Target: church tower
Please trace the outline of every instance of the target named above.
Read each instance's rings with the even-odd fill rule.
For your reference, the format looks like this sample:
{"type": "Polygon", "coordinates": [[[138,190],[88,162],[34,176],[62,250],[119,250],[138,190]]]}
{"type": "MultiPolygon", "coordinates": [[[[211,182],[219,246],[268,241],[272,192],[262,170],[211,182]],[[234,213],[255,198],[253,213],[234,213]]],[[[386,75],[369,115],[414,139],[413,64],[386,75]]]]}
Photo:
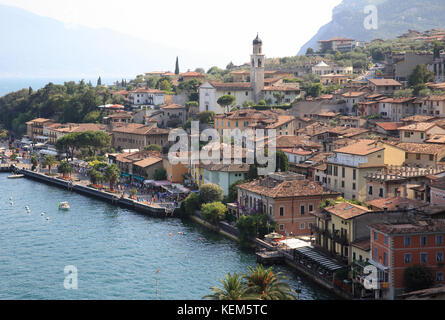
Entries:
{"type": "Polygon", "coordinates": [[[251,86],[253,93],[255,103],[258,103],[262,98],[262,91],[264,88],[264,71],[265,57],[262,53],[262,42],[257,33],[257,37],[253,41],[253,53],[251,56],[251,74],[250,78],[251,86]]]}

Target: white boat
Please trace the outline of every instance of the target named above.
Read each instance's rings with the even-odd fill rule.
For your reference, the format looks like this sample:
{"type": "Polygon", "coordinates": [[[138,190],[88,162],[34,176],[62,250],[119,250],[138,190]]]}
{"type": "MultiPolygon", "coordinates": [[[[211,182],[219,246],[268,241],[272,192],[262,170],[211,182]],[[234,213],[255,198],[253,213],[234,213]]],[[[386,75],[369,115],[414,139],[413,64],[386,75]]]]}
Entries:
{"type": "Polygon", "coordinates": [[[16,175],[12,175],[8,176],[8,179],[15,179],[22,178],[25,176],[22,174],[14,174],[16,175]]]}
{"type": "Polygon", "coordinates": [[[58,203],[58,208],[61,210],[69,210],[70,208],[69,203],[67,202],[60,202],[62,203],[58,203]]]}

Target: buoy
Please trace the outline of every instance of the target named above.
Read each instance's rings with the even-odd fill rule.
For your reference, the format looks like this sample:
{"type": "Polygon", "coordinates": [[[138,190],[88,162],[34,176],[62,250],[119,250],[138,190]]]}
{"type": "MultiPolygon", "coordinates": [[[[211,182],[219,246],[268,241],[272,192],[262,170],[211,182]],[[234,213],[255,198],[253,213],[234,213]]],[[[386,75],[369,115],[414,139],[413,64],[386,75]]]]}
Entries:
{"type": "Polygon", "coordinates": [[[48,217],[45,219],[48,221],[51,219],[48,217]]]}
{"type": "Polygon", "coordinates": [[[41,216],[44,216],[46,214],[43,212],[42,211],[41,216]]]}
{"type": "Polygon", "coordinates": [[[183,235],[183,232],[178,232],[179,235],[183,235]]]}
{"type": "Polygon", "coordinates": [[[172,233],[170,233],[169,236],[172,236],[172,233]]]}

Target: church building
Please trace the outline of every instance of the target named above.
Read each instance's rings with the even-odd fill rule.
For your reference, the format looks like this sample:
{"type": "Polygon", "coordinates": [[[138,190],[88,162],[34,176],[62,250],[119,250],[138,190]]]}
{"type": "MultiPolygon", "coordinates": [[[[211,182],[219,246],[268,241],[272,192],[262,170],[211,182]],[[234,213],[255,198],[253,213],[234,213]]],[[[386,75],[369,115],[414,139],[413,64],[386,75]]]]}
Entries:
{"type": "Polygon", "coordinates": [[[212,111],[216,114],[223,114],[230,111],[227,107],[226,110],[217,103],[218,98],[224,95],[231,95],[235,97],[235,104],[231,108],[235,107],[242,108],[244,101],[257,103],[263,99],[276,105],[277,104],[291,103],[296,98],[300,96],[300,89],[295,83],[289,84],[283,83],[281,78],[271,79],[265,79],[265,56],[262,51],[262,40],[257,36],[253,41],[253,52],[251,55],[250,78],[250,82],[219,82],[207,81],[202,84],[199,89],[199,112],[212,111]]]}

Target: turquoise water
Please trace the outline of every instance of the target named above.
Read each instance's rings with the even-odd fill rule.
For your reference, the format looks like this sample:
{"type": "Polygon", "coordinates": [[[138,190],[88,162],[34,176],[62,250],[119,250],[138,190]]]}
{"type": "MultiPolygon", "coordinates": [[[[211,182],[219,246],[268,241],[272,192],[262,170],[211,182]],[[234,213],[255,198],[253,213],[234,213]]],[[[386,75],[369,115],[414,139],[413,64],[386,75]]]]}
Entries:
{"type": "MultiPolygon", "coordinates": [[[[229,272],[245,272],[248,266],[255,266],[254,253],[242,251],[237,244],[194,223],[177,219],[159,220],[129,210],[112,206],[104,202],[26,179],[7,179],[7,174],[0,174],[0,299],[176,299],[200,299],[210,292],[209,287],[219,284],[218,278],[229,272]],[[68,290],[64,288],[64,267],[73,265],[78,270],[78,290],[68,290]],[[72,210],[66,212],[58,210],[57,205],[61,201],[69,201],[72,210]],[[8,198],[12,196],[15,203],[11,206],[8,198]],[[27,204],[31,210],[29,215],[25,208],[27,204]],[[40,216],[43,210],[46,216],[40,216]]],[[[331,299],[336,297],[325,290],[298,276],[293,270],[283,267],[277,267],[290,278],[291,287],[302,289],[300,299],[331,299]]]]}

